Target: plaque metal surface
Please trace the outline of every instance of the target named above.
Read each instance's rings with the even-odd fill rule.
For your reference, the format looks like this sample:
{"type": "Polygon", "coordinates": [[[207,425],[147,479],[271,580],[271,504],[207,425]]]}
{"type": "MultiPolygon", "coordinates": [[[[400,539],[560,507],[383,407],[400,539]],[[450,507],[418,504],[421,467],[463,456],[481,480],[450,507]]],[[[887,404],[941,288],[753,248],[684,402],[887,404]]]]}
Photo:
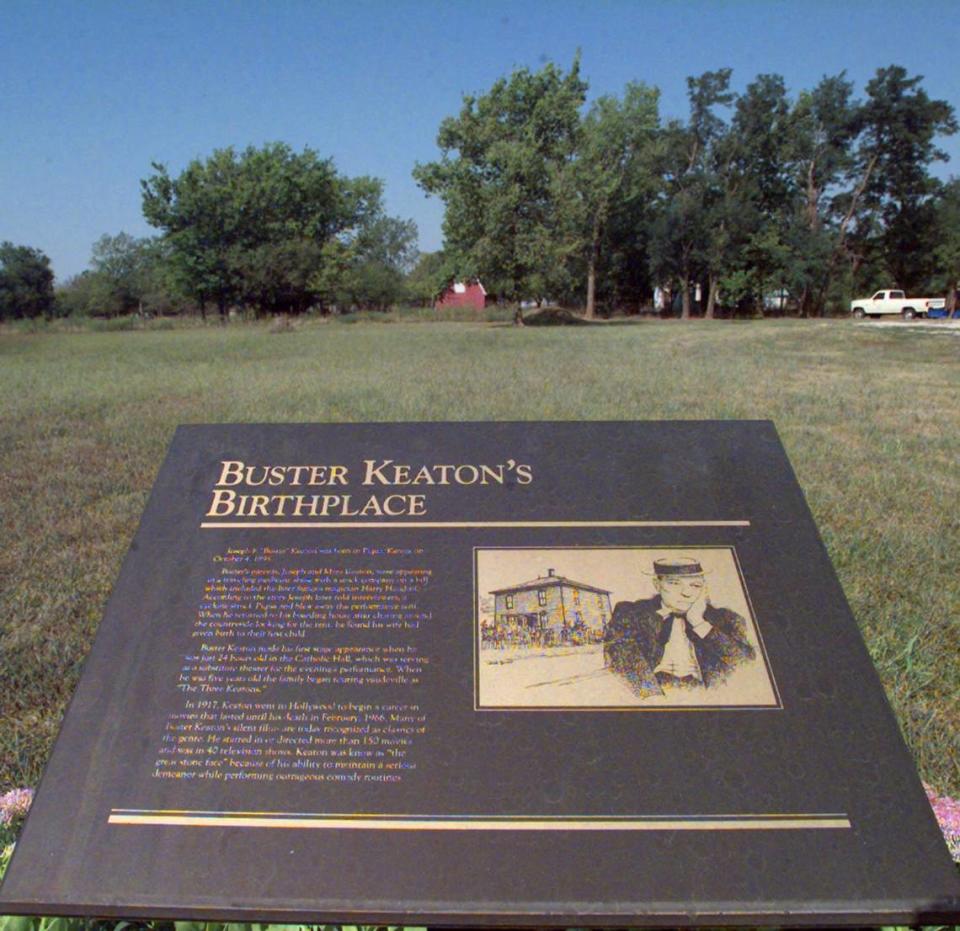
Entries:
{"type": "Polygon", "coordinates": [[[772,423],[728,421],[184,426],[177,430],[120,574],[0,892],[0,913],[276,921],[470,925],[881,924],[950,920],[960,914],[960,882],[832,566],[772,423]]]}

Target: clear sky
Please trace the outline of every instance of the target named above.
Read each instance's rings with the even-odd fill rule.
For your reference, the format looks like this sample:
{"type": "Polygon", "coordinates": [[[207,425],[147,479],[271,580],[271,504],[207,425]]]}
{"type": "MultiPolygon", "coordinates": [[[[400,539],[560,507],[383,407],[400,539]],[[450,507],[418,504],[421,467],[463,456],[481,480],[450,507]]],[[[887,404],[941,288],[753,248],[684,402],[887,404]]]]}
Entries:
{"type": "MultiPolygon", "coordinates": [[[[801,0],[797,2],[610,0],[390,2],[188,2],[46,3],[4,0],[0,14],[0,237],[45,250],[60,280],[87,267],[92,242],[104,233],[150,234],[140,212],[139,179],[149,174],[151,161],[164,162],[174,173],[216,148],[278,141],[333,157],[342,174],[371,174],[385,180],[388,212],[417,220],[422,250],[441,246],[441,204],[425,197],[410,178],[414,163],[436,157],[435,135],[441,118],[458,110],[463,93],[480,92],[519,65],[535,69],[549,59],[567,68],[578,47],[591,96],[618,92],[629,79],[659,86],[665,116],[685,115],[685,76],[729,65],[739,90],[759,72],[782,73],[791,92],[811,87],[824,75],[846,70],[860,94],[876,68],[896,63],[925,78],[926,91],[960,108],[960,3],[898,0],[801,0]]],[[[960,136],[945,143],[954,160],[937,174],[960,173],[960,136]]]]}

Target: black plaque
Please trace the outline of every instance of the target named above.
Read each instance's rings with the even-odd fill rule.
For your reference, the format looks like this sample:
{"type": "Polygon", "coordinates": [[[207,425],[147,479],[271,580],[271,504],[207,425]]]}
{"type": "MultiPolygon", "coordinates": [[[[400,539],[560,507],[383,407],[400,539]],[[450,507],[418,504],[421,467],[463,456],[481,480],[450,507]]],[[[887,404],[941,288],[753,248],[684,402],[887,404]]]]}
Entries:
{"type": "Polygon", "coordinates": [[[765,422],[594,423],[527,423],[189,426],[178,429],[113,594],[0,894],[0,912],[211,919],[477,925],[812,924],[919,922],[957,917],[960,884],[859,633],[772,424],[765,422]]]}

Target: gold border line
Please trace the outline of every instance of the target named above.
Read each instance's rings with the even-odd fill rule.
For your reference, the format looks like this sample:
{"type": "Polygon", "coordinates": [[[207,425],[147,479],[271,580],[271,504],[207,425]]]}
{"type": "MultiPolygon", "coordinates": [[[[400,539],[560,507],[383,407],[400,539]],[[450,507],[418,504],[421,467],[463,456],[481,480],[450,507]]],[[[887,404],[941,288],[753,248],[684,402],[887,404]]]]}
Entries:
{"type": "Polygon", "coordinates": [[[545,818],[537,817],[509,818],[410,816],[310,816],[296,817],[260,814],[132,812],[113,810],[107,823],[118,825],[155,825],[198,827],[248,827],[330,829],[451,831],[624,831],[849,829],[853,826],[846,815],[791,816],[787,815],[654,818],[545,818]]]}
{"type": "Polygon", "coordinates": [[[516,821],[531,820],[560,822],[565,820],[586,821],[592,820],[619,821],[695,820],[699,819],[720,820],[753,819],[830,819],[847,818],[847,814],[840,812],[763,812],[720,814],[685,815],[677,814],[653,815],[617,815],[613,814],[593,815],[576,814],[570,815],[524,815],[520,814],[486,815],[457,813],[453,814],[432,814],[401,812],[330,812],[251,810],[142,809],[111,808],[111,814],[176,815],[204,815],[228,817],[239,816],[258,816],[294,818],[394,819],[417,820],[483,820],[516,821]]]}
{"type": "Polygon", "coordinates": [[[409,529],[418,528],[441,529],[474,528],[562,528],[567,527],[586,528],[647,527],[651,528],[690,527],[749,527],[752,523],[748,520],[711,520],[707,521],[447,521],[404,521],[392,522],[372,521],[368,522],[358,521],[349,522],[329,521],[310,522],[284,521],[265,522],[223,521],[205,521],[200,523],[200,529],[231,529],[235,528],[258,529],[409,529]]]}

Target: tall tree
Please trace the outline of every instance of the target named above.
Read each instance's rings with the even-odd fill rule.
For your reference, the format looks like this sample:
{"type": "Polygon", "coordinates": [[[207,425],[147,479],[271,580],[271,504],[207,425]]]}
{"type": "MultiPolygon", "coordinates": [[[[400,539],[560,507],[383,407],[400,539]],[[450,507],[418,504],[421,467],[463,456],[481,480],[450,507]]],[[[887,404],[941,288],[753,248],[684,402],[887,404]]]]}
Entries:
{"type": "Polygon", "coordinates": [[[910,77],[904,67],[893,65],[879,70],[866,87],[867,97],[860,113],[862,134],[858,152],[858,170],[855,184],[848,197],[842,241],[852,221],[855,225],[851,252],[854,273],[873,249],[895,285],[908,291],[920,285],[933,272],[934,228],[933,199],[939,184],[928,172],[932,163],[948,159],[946,153],[937,146],[938,137],[958,131],[953,107],[947,101],[931,99],[921,86],[922,76],[910,77]]]}
{"type": "Polygon", "coordinates": [[[567,171],[561,171],[558,180],[558,204],[561,211],[566,211],[573,241],[573,250],[586,252],[586,318],[595,317],[597,275],[607,225],[618,208],[637,196],[652,198],[657,185],[654,167],[654,148],[659,128],[658,91],[638,82],[626,85],[622,98],[603,96],[594,102],[583,121],[576,154],[567,171]]]}
{"type": "Polygon", "coordinates": [[[715,247],[722,230],[714,234],[711,228],[713,218],[711,207],[718,199],[716,171],[718,163],[717,148],[725,133],[725,123],[716,111],[731,104],[733,96],[729,89],[731,69],[722,69],[686,79],[690,112],[686,125],[676,120],[667,125],[660,137],[660,169],[664,179],[663,193],[651,227],[650,259],[653,272],[661,283],[677,280],[680,287],[683,319],[691,317],[691,288],[694,277],[703,266],[711,244],[715,247]]]}
{"type": "Polygon", "coordinates": [[[0,245],[0,319],[26,319],[51,315],[54,304],[53,274],[48,257],[40,250],[26,246],[19,246],[5,240],[0,245]]]}
{"type": "Polygon", "coordinates": [[[441,292],[455,275],[443,250],[432,252],[419,253],[413,267],[406,275],[405,289],[408,299],[423,306],[431,306],[441,292]]]}
{"type": "Polygon", "coordinates": [[[742,219],[737,199],[742,185],[733,167],[739,151],[729,124],[717,111],[732,106],[737,96],[730,90],[731,68],[707,72],[696,78],[688,78],[688,96],[690,100],[690,128],[695,140],[696,154],[702,166],[703,177],[701,183],[704,213],[703,221],[702,260],[707,280],[707,298],[704,314],[705,318],[714,318],[720,279],[728,265],[731,245],[735,240],[736,230],[742,219]]]}
{"type": "Polygon", "coordinates": [[[837,198],[851,178],[856,166],[854,143],[860,131],[860,106],[853,98],[853,86],[843,71],[839,75],[823,77],[813,90],[800,92],[792,111],[791,131],[798,198],[795,229],[789,234],[794,258],[791,268],[792,290],[797,294],[801,315],[821,314],[835,273],[835,262],[831,260],[840,232],[836,207],[837,198]]]}
{"type": "Polygon", "coordinates": [[[351,307],[366,307],[385,310],[402,299],[405,291],[405,277],[416,263],[418,230],[415,223],[385,216],[381,216],[370,220],[352,241],[332,240],[324,249],[320,269],[310,280],[310,285],[324,302],[351,307]]]}
{"type": "Polygon", "coordinates": [[[444,250],[462,275],[502,281],[508,298],[541,297],[553,284],[563,285],[558,275],[565,267],[564,241],[557,233],[561,223],[555,196],[556,178],[576,150],[580,126],[580,112],[588,85],[581,79],[578,56],[567,73],[552,63],[533,73],[524,67],[497,81],[484,95],[465,96],[459,116],[443,119],[437,136],[441,159],[414,167],[414,178],[427,193],[440,197],[444,203],[444,250]]]}
{"type": "Polygon", "coordinates": [[[734,116],[722,146],[726,160],[724,196],[718,199],[715,209],[721,217],[720,229],[727,234],[715,247],[716,259],[724,269],[720,280],[727,301],[755,315],[764,315],[772,293],[783,290],[788,276],[786,261],[789,254],[787,246],[795,189],[791,182],[791,126],[788,100],[782,79],[775,75],[759,75],[736,100],[734,116]]]}
{"type": "Polygon", "coordinates": [[[105,304],[98,311],[107,315],[121,314],[144,309],[144,297],[150,285],[153,266],[158,257],[151,239],[138,239],[122,231],[114,237],[104,233],[93,245],[91,261],[92,272],[100,278],[102,298],[105,304]]]}
{"type": "Polygon", "coordinates": [[[174,179],[163,165],[154,164],[155,174],[141,182],[144,215],[150,223],[164,232],[180,282],[201,305],[214,300],[223,316],[229,304],[239,303],[267,311],[300,312],[314,300],[308,285],[325,253],[323,247],[332,240],[351,241],[368,225],[382,217],[382,184],[367,177],[352,179],[338,175],[332,162],[308,148],[298,154],[280,142],[258,149],[251,146],[239,154],[231,148],[217,150],[205,161],[196,160],[174,179]]]}
{"type": "Polygon", "coordinates": [[[960,287],[960,179],[952,178],[942,189],[936,205],[936,232],[937,244],[934,254],[942,279],[938,282],[946,292],[947,309],[951,315],[957,306],[957,292],[960,287]]]}

